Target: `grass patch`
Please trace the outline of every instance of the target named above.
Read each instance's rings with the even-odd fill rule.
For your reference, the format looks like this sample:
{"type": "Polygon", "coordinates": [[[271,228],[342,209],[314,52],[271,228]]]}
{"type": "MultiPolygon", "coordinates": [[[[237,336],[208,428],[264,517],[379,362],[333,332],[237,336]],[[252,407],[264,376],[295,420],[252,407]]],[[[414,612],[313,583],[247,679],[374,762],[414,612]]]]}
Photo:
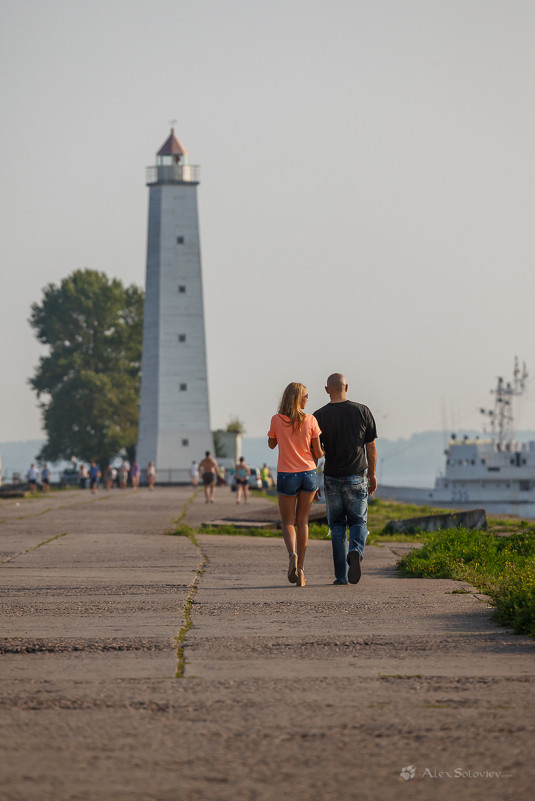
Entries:
{"type": "Polygon", "coordinates": [[[258,490],[260,489],[250,489],[250,494],[254,497],[261,498],[268,501],[278,504],[278,498],[276,489],[271,488],[266,489],[258,490]]]}
{"type": "Polygon", "coordinates": [[[406,554],[399,562],[399,570],[404,577],[448,578],[466,581],[489,595],[495,608],[494,619],[502,624],[511,626],[515,632],[535,636],[535,526],[515,520],[516,529],[507,536],[497,536],[493,533],[458,528],[428,534],[422,548],[406,554]]]}
{"type": "MultiPolygon", "coordinates": [[[[395,520],[420,517],[437,514],[444,514],[457,511],[457,510],[392,501],[386,501],[372,498],[369,502],[368,527],[370,535],[366,543],[373,544],[377,541],[381,542],[396,541],[425,541],[428,537],[427,533],[416,531],[407,535],[397,534],[385,534],[384,529],[389,522],[395,520]]],[[[533,522],[527,522],[515,517],[503,518],[496,516],[487,516],[488,532],[497,535],[507,536],[535,525],[533,522]]]]}
{"type": "Polygon", "coordinates": [[[368,528],[371,534],[381,534],[388,523],[393,520],[417,517],[444,513],[448,511],[442,508],[438,508],[425,505],[419,505],[394,501],[389,501],[372,498],[369,500],[368,519],[368,528]]]}
{"type": "MultiPolygon", "coordinates": [[[[194,528],[185,524],[181,524],[166,533],[173,536],[186,536],[190,538],[196,534],[261,537],[266,538],[282,538],[282,531],[278,529],[239,528],[231,524],[222,526],[214,527],[209,526],[201,528],[194,528]]],[[[329,531],[326,525],[309,524],[309,539],[324,539],[328,537],[329,531]]]]}
{"type": "Polygon", "coordinates": [[[427,535],[423,532],[399,533],[395,534],[378,532],[380,533],[370,533],[366,541],[366,545],[379,545],[390,542],[401,543],[405,542],[410,543],[424,542],[427,535]]]}
{"type": "MultiPolygon", "coordinates": [[[[392,542],[425,542],[428,538],[428,534],[417,531],[405,534],[397,533],[384,533],[385,526],[392,520],[423,516],[451,511],[441,508],[375,499],[371,499],[369,504],[368,521],[369,536],[366,543],[370,545],[392,542]]],[[[190,498],[185,505],[181,515],[176,522],[177,526],[167,533],[173,535],[182,535],[187,536],[195,530],[206,534],[219,535],[265,537],[282,537],[280,529],[237,528],[231,524],[227,526],[195,529],[186,525],[180,525],[180,521],[184,518],[187,506],[194,498],[190,498]]],[[[494,534],[509,535],[517,531],[527,524],[517,519],[488,518],[488,530],[494,534]]],[[[309,538],[317,540],[329,538],[329,530],[327,525],[310,522],[309,527],[309,538]]],[[[264,491],[254,491],[254,494],[267,497],[264,491]]],[[[271,496],[275,502],[277,496],[271,496]]]]}

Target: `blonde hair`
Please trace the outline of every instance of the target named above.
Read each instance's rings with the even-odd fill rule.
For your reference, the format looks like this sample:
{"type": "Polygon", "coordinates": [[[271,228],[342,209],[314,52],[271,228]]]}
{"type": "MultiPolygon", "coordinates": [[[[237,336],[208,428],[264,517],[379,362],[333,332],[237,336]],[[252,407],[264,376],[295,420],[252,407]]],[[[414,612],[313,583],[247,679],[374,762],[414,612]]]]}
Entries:
{"type": "Polygon", "coordinates": [[[306,392],[306,388],[302,383],[291,382],[285,389],[282,395],[278,410],[278,413],[288,417],[294,432],[297,430],[300,431],[306,415],[300,405],[300,401],[306,392]]]}

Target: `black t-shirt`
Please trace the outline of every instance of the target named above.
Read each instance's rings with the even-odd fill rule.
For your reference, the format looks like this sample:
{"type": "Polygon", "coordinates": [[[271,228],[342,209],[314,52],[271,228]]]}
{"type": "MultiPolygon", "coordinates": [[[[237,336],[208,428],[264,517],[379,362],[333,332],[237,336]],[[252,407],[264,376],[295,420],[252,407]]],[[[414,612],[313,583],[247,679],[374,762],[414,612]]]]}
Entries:
{"type": "Polygon", "coordinates": [[[376,425],[372,414],[367,406],[347,400],[339,403],[329,403],[314,413],[322,432],[320,437],[325,453],[324,474],[333,477],[340,477],[352,475],[363,475],[367,467],[365,444],[373,441],[377,438],[376,425]]]}

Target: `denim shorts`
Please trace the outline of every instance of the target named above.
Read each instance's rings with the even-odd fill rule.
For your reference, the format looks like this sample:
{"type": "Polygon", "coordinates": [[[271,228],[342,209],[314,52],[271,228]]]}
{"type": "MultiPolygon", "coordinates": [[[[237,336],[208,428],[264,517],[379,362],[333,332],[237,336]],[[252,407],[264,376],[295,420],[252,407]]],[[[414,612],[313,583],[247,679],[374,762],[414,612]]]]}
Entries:
{"type": "Polygon", "coordinates": [[[296,496],[300,492],[315,492],[318,487],[317,470],[310,470],[308,471],[291,473],[285,472],[277,472],[277,493],[286,496],[296,496]]]}

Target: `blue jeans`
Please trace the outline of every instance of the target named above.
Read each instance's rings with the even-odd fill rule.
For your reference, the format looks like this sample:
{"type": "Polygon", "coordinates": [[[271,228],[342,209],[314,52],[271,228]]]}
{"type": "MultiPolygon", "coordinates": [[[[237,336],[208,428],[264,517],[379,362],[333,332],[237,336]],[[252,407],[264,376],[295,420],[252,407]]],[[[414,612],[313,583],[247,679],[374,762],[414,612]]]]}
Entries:
{"type": "Polygon", "coordinates": [[[339,477],[331,477],[324,474],[324,489],[327,511],[328,522],[331,533],[332,548],[335,574],[336,580],[348,583],[348,564],[347,559],[348,553],[347,528],[349,528],[349,551],[357,551],[363,555],[367,534],[368,492],[367,477],[358,475],[339,477]]]}

